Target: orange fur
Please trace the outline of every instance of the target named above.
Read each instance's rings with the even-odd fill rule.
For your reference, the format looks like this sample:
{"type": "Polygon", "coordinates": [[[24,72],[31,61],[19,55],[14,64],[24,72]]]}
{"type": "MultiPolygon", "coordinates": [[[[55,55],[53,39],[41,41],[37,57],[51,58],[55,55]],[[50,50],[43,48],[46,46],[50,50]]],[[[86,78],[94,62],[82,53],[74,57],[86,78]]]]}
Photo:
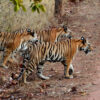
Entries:
{"type": "MultiPolygon", "coordinates": [[[[42,74],[43,68],[44,66],[43,65],[46,61],[55,62],[61,62],[64,66],[64,74],[66,78],[71,78],[74,76],[70,75],[69,76],[69,71],[71,63],[73,59],[73,58],[77,52],[77,51],[81,51],[81,50],[87,54],[88,52],[92,51],[92,49],[89,43],[88,45],[88,42],[86,42],[85,38],[82,37],[81,39],[68,39],[64,41],[56,42],[57,43],[44,42],[39,44],[35,44],[27,43],[25,47],[27,47],[27,49],[26,50],[22,48],[22,50],[25,50],[23,54],[24,56],[24,64],[23,64],[26,69],[32,72],[33,71],[35,70],[33,69],[37,69],[37,74],[40,78],[44,79],[48,79],[50,78],[46,77],[42,74]],[[25,55],[29,55],[28,56],[25,58],[25,55]],[[27,57],[29,56],[29,60],[27,57]]],[[[25,71],[23,76],[24,84],[26,81],[26,73],[25,71]]]]}
{"type": "Polygon", "coordinates": [[[4,50],[4,54],[3,61],[1,65],[1,66],[6,68],[6,66],[7,68],[6,63],[11,53],[15,51],[16,50],[21,48],[21,43],[25,42],[29,40],[33,40],[34,36],[33,35],[32,37],[33,33],[25,31],[22,33],[15,33],[17,34],[11,33],[2,33],[4,32],[0,33],[0,39],[1,45],[0,46],[1,50],[3,47],[4,50]]]}
{"type": "Polygon", "coordinates": [[[63,36],[68,37],[72,35],[72,33],[66,26],[66,29],[62,27],[58,28],[53,28],[49,30],[37,31],[36,32],[38,36],[38,40],[40,40],[40,42],[55,42],[60,41],[61,37],[63,36]]]}

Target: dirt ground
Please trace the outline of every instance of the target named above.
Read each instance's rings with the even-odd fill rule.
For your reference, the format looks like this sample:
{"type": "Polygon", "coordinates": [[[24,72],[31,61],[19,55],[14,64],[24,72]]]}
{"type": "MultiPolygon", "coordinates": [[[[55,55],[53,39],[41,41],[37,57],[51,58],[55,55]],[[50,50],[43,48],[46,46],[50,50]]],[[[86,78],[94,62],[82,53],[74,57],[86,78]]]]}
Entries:
{"type": "Polygon", "coordinates": [[[48,75],[52,75],[51,76],[50,80],[42,80],[36,77],[34,81],[34,75],[30,75],[29,80],[28,78],[29,83],[24,85],[22,84],[16,84],[16,82],[11,83],[10,81],[6,81],[9,79],[10,75],[9,73],[11,73],[7,68],[7,70],[0,68],[0,78],[0,100],[100,100],[99,98],[100,98],[100,72],[100,46],[100,1],[98,0],[91,0],[85,1],[85,0],[78,3],[76,3],[76,4],[68,2],[69,3],[65,4],[65,14],[58,22],[59,24],[63,23],[67,23],[69,27],[73,32],[74,38],[79,38],[82,36],[86,37],[93,47],[93,51],[89,54],[87,55],[81,52],[77,54],[74,60],[73,59],[74,73],[74,78],[72,79],[65,79],[63,73],[63,65],[62,65],[59,63],[46,63],[45,66],[44,74],[48,75]],[[7,77],[2,77],[5,76],[7,77]]]}

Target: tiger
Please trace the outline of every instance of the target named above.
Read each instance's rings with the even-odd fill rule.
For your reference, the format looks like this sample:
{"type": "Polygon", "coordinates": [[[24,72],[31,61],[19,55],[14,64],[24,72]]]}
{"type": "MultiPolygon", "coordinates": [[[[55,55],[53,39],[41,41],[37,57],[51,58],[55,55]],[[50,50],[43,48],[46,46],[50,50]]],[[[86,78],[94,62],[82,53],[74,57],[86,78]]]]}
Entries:
{"type": "Polygon", "coordinates": [[[10,57],[11,53],[12,54],[21,48],[21,44],[24,42],[29,41],[29,40],[34,42],[37,41],[38,41],[37,36],[37,34],[33,32],[29,29],[27,29],[23,31],[23,33],[18,32],[16,33],[8,33],[0,32],[0,51],[3,51],[4,53],[3,57],[2,58],[2,62],[1,60],[0,64],[1,62],[0,67],[8,68],[6,65],[7,62],[9,57],[10,57]]]}
{"type": "Polygon", "coordinates": [[[29,74],[30,73],[34,71],[36,69],[37,76],[40,78],[45,80],[50,78],[51,77],[44,76],[43,73],[44,66],[43,66],[46,61],[53,62],[61,62],[64,66],[64,74],[65,78],[73,78],[73,75],[70,75],[69,72],[70,69],[73,70],[69,67],[72,66],[72,61],[75,55],[78,51],[82,51],[86,53],[84,54],[88,54],[90,51],[94,50],[93,49],[89,43],[88,43],[84,37],[81,37],[81,39],[68,39],[61,41],[55,43],[45,42],[34,44],[31,42],[30,43],[28,42],[23,44],[23,48],[21,48],[20,53],[21,51],[21,56],[22,54],[24,61],[23,59],[22,69],[20,73],[18,78],[17,79],[21,77],[22,76],[24,84],[25,83],[27,83],[26,79],[29,74]]]}
{"type": "MultiPolygon", "coordinates": [[[[35,31],[35,33],[36,33],[38,38],[38,42],[41,42],[39,43],[44,42],[52,42],[52,43],[60,41],[64,39],[69,38],[69,39],[73,37],[72,33],[74,33],[66,26],[68,25],[64,25],[61,27],[52,27],[51,29],[39,31],[35,31]]],[[[72,73],[71,69],[70,72],[71,73],[72,73]]],[[[73,70],[73,65],[72,68],[73,70]]],[[[34,30],[33,29],[33,31],[34,31],[34,30]]]]}
{"type": "Polygon", "coordinates": [[[72,32],[68,27],[64,25],[65,26],[57,28],[55,27],[48,30],[39,31],[35,31],[37,34],[39,42],[56,42],[60,41],[63,37],[71,38],[72,36],[72,32]]]}

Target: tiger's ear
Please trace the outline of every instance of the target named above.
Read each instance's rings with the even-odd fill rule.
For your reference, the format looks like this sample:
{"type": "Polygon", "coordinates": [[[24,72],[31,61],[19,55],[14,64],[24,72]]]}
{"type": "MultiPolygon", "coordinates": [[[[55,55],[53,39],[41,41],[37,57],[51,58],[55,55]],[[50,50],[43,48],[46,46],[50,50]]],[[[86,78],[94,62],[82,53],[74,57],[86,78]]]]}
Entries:
{"type": "Polygon", "coordinates": [[[27,29],[27,31],[30,35],[34,36],[34,32],[35,34],[34,29],[32,32],[31,29],[27,29]]]}
{"type": "Polygon", "coordinates": [[[66,25],[63,25],[63,28],[66,33],[68,29],[66,25]]]}
{"type": "Polygon", "coordinates": [[[82,35],[81,39],[83,44],[87,43],[86,42],[86,40],[82,35]]]}
{"type": "Polygon", "coordinates": [[[35,33],[33,29],[30,34],[33,36],[35,35],[35,33]]]}
{"type": "Polygon", "coordinates": [[[31,31],[31,29],[27,29],[27,32],[30,33],[31,31]]]}

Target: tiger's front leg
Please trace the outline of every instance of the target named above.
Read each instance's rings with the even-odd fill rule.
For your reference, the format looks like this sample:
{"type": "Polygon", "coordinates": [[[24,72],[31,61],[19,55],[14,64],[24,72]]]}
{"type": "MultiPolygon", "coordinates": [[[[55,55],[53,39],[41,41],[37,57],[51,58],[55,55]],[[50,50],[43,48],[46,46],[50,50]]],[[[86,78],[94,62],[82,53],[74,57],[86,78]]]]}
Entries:
{"type": "Polygon", "coordinates": [[[71,64],[70,63],[69,74],[69,75],[73,75],[74,69],[73,65],[71,64]]]}
{"type": "MultiPolygon", "coordinates": [[[[70,65],[71,62],[72,61],[68,60],[63,62],[64,68],[64,74],[65,78],[70,78],[68,79],[73,78],[72,72],[70,75],[70,66],[72,67],[71,63],[70,65]]],[[[71,70],[72,70],[72,69],[71,68],[71,70]]]]}
{"type": "Polygon", "coordinates": [[[42,65],[45,63],[40,63],[38,67],[37,65],[37,76],[42,79],[47,80],[51,78],[48,77],[43,75],[43,70],[44,66],[42,65]]]}

